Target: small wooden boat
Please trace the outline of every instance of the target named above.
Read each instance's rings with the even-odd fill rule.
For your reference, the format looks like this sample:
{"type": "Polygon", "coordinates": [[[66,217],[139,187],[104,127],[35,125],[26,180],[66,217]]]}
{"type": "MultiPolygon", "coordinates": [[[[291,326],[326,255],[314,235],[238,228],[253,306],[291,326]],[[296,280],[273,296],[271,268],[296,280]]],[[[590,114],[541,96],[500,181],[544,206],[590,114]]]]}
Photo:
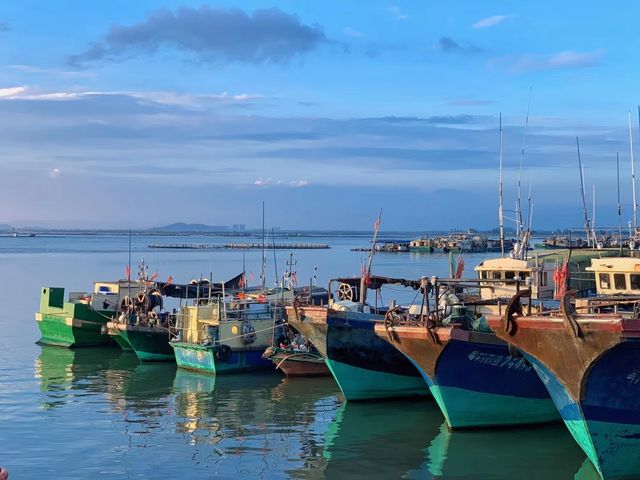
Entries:
{"type": "Polygon", "coordinates": [[[298,351],[291,349],[285,349],[274,347],[268,347],[262,357],[270,359],[278,369],[282,370],[288,376],[304,376],[308,377],[323,376],[329,376],[330,372],[323,357],[319,353],[298,351]]]}

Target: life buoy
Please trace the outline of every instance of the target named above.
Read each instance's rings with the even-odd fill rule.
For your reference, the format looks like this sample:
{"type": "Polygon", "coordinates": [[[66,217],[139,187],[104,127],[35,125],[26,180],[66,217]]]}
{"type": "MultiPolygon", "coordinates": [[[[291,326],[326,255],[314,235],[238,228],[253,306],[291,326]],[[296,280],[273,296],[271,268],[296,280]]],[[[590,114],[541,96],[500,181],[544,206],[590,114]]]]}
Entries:
{"type": "Polygon", "coordinates": [[[215,351],[215,357],[218,361],[222,362],[226,362],[231,358],[232,352],[231,348],[227,345],[223,344],[218,346],[217,347],[215,351]]]}

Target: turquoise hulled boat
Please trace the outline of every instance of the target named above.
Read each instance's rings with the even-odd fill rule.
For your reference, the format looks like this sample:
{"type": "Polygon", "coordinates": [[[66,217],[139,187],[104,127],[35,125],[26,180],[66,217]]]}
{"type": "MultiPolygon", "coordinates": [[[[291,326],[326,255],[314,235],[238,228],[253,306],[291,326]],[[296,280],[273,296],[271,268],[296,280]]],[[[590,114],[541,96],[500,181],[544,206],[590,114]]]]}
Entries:
{"type": "Polygon", "coordinates": [[[249,294],[245,293],[228,294],[224,292],[200,304],[184,306],[178,315],[177,327],[178,337],[169,344],[173,348],[177,365],[182,368],[211,373],[231,373],[274,369],[271,360],[262,357],[263,351],[274,342],[274,330],[283,320],[283,309],[279,300],[284,292],[277,291],[268,296],[262,293],[249,294]]]}
{"type": "MultiPolygon", "coordinates": [[[[337,301],[330,301],[327,306],[304,306],[296,305],[287,307],[287,316],[289,323],[309,340],[325,359],[327,365],[347,400],[372,400],[388,398],[415,397],[429,396],[428,389],[415,366],[398,351],[374,333],[375,324],[384,320],[384,312],[360,303],[361,279],[357,278],[331,280],[329,287],[330,292],[333,285],[337,285],[337,301]]],[[[378,289],[384,284],[394,284],[400,280],[374,276],[370,278],[369,288],[378,289]]]]}
{"type": "Polygon", "coordinates": [[[498,335],[518,348],[532,365],[546,387],[569,431],[604,479],[638,478],[640,473],[640,319],[637,312],[640,306],[640,259],[632,258],[593,259],[591,269],[596,275],[598,293],[596,297],[571,300],[569,292],[563,296],[560,310],[545,315],[524,313],[520,296],[514,298],[504,315],[492,317],[488,320],[498,335]]]}

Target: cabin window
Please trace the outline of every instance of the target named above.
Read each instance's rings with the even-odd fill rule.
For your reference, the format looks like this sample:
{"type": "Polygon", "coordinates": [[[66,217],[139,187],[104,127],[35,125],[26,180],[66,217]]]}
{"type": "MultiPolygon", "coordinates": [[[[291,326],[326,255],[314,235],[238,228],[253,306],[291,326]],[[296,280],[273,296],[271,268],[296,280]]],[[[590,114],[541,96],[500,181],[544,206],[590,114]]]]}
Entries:
{"type": "Polygon", "coordinates": [[[516,272],[512,271],[506,271],[505,274],[505,279],[509,280],[513,280],[515,278],[516,274],[516,272]]]}
{"type": "Polygon", "coordinates": [[[610,274],[608,273],[600,273],[599,276],[600,288],[603,289],[610,289],[610,274]]]}
{"type": "Polygon", "coordinates": [[[630,288],[633,290],[640,290],[640,274],[630,274],[630,288]]]}
{"type": "Polygon", "coordinates": [[[614,285],[616,290],[625,290],[627,289],[626,280],[626,275],[622,273],[615,273],[614,276],[614,285]]]}
{"type": "Polygon", "coordinates": [[[496,280],[500,280],[502,277],[501,272],[499,271],[493,271],[492,274],[492,278],[496,280]]]}
{"type": "Polygon", "coordinates": [[[481,279],[488,279],[488,272],[486,271],[481,271],[480,274],[481,279]]]}

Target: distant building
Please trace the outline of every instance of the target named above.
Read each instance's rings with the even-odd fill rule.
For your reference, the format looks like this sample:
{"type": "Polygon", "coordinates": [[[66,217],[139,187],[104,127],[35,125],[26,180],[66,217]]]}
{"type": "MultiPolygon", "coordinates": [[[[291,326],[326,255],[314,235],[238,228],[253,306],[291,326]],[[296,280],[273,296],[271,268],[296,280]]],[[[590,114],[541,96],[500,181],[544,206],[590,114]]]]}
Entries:
{"type": "Polygon", "coordinates": [[[232,228],[234,232],[240,232],[245,231],[246,227],[245,224],[233,224],[233,226],[232,228]]]}

